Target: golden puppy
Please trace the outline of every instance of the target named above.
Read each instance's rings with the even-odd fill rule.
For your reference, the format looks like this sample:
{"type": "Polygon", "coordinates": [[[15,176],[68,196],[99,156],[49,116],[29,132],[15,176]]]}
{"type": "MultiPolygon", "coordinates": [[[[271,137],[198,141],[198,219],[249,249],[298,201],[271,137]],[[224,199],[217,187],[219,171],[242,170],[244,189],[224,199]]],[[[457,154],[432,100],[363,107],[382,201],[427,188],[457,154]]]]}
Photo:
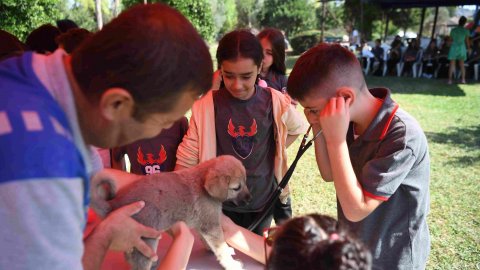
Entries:
{"type": "MultiPolygon", "coordinates": [[[[91,190],[92,197],[91,206],[99,215],[104,216],[113,210],[128,204],[141,200],[145,201],[145,207],[137,214],[132,217],[144,225],[160,230],[165,230],[178,221],[183,221],[190,227],[196,229],[210,249],[213,251],[221,265],[226,269],[242,269],[241,263],[233,259],[229,253],[229,248],[225,242],[220,222],[222,202],[231,201],[238,205],[249,203],[251,196],[246,184],[246,172],[241,162],[232,156],[220,156],[188,169],[145,176],[121,190],[116,194],[114,182],[109,174],[105,172],[101,172],[92,179],[91,190]]],[[[133,268],[145,270],[155,267],[148,258],[143,255],[135,248],[132,252],[125,253],[126,258],[133,268]]],[[[145,239],[146,243],[156,250],[158,239],[145,239]]]]}

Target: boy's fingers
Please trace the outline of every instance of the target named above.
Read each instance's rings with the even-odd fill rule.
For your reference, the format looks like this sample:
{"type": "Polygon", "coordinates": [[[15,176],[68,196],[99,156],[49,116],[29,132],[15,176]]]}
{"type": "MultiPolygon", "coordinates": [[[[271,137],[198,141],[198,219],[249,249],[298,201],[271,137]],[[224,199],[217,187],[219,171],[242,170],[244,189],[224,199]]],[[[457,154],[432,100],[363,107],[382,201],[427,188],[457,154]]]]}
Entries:
{"type": "Polygon", "coordinates": [[[141,253],[145,256],[149,258],[154,261],[158,260],[158,258],[156,254],[152,249],[151,247],[146,244],[143,240],[139,239],[136,243],[135,246],[139,251],[141,253]]]}

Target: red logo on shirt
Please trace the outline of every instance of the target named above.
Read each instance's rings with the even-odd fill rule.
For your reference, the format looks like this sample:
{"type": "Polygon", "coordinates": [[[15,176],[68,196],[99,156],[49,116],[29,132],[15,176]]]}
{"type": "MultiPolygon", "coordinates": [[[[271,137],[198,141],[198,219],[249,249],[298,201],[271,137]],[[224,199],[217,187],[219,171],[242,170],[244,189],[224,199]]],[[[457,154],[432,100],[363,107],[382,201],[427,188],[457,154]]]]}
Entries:
{"type": "Polygon", "coordinates": [[[237,129],[230,118],[228,126],[228,133],[232,138],[232,144],[234,151],[237,155],[243,159],[246,159],[252,152],[254,144],[254,137],[257,132],[257,126],[256,121],[254,118],[251,125],[249,131],[246,131],[246,127],[239,125],[237,129]]]}
{"type": "Polygon", "coordinates": [[[137,155],[137,162],[143,166],[144,172],[144,173],[148,175],[151,174],[158,173],[162,170],[161,165],[165,162],[167,158],[167,154],[163,145],[161,145],[161,148],[158,154],[158,158],[154,158],[154,155],[151,153],[147,153],[146,156],[147,157],[145,160],[145,154],[141,151],[141,147],[138,148],[137,155]]]}

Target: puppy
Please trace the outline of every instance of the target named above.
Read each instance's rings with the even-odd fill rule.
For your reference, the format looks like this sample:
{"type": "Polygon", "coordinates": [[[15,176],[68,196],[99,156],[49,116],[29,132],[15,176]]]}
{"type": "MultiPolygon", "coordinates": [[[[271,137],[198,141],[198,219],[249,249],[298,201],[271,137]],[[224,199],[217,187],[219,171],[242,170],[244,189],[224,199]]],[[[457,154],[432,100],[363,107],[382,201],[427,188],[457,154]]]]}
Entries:
{"type": "MultiPolygon", "coordinates": [[[[252,199],[246,184],[246,172],[241,162],[232,156],[220,156],[188,169],[145,176],[139,176],[141,179],[125,187],[116,194],[114,182],[106,172],[101,172],[92,179],[91,190],[92,197],[91,206],[100,216],[105,216],[111,211],[128,204],[141,200],[145,201],[145,207],[132,218],[145,225],[160,230],[165,230],[178,221],[183,221],[190,227],[196,229],[204,241],[216,256],[220,264],[226,269],[242,269],[242,264],[232,258],[229,252],[229,248],[225,242],[220,222],[222,202],[231,201],[237,205],[244,205],[252,199]]],[[[124,253],[132,269],[144,270],[156,268],[148,258],[143,255],[137,249],[124,253]]],[[[144,239],[155,251],[159,240],[144,239]]]]}

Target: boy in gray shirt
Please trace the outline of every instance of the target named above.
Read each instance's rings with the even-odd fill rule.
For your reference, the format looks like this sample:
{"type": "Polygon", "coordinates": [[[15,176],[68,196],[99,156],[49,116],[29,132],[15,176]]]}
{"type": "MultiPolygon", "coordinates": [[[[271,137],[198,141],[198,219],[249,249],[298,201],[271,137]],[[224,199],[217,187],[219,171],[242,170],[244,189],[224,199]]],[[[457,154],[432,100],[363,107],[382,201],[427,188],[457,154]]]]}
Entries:
{"type": "Polygon", "coordinates": [[[425,269],[430,247],[429,233],[426,219],[429,209],[429,158],[426,138],[421,128],[414,118],[404,111],[392,100],[388,89],[367,89],[360,65],[352,53],[338,45],[321,44],[306,52],[297,61],[288,80],[288,93],[305,108],[305,113],[315,133],[322,129],[324,133],[315,140],[316,159],[323,179],[334,182],[338,205],[338,219],[356,233],[371,250],[373,259],[373,269],[425,269]]]}

